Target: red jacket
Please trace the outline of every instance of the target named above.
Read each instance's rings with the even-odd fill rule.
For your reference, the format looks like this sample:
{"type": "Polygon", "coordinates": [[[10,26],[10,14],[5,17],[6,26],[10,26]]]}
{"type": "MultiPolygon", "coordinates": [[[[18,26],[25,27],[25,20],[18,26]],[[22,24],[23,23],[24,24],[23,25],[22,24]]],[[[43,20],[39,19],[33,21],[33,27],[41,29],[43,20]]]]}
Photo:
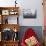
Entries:
{"type": "MultiPolygon", "coordinates": [[[[26,29],[28,30],[26,31],[21,43],[22,46],[26,46],[25,39],[29,39],[27,38],[34,36],[36,37],[37,36],[35,32],[34,33],[33,29],[29,28],[30,29],[26,29]]],[[[34,46],[41,46],[39,42],[34,46]]]]}

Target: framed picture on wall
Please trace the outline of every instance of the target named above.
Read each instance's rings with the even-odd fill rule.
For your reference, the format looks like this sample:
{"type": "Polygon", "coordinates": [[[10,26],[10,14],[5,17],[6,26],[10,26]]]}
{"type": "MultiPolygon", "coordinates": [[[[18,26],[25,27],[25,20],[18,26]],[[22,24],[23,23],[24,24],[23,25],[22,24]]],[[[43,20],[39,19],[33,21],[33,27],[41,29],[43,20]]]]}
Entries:
{"type": "Polygon", "coordinates": [[[23,9],[23,18],[36,18],[37,14],[37,10],[29,9],[23,9]]]}
{"type": "Polygon", "coordinates": [[[9,15],[9,10],[2,10],[2,15],[9,15]]]}

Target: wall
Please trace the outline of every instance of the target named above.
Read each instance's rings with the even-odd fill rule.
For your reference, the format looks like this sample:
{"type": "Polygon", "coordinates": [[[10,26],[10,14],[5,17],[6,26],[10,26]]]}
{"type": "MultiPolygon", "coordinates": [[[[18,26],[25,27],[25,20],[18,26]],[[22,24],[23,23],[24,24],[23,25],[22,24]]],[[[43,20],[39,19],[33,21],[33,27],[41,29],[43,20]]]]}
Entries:
{"type": "Polygon", "coordinates": [[[0,6],[3,7],[7,7],[14,6],[15,3],[13,2],[16,0],[0,0],[0,6]]]}
{"type": "MultiPolygon", "coordinates": [[[[19,22],[20,26],[43,26],[43,10],[42,10],[43,8],[42,4],[42,0],[20,0],[22,1],[18,0],[17,1],[18,4],[16,5],[20,7],[20,13],[19,22]],[[24,19],[23,16],[23,11],[22,13],[23,9],[33,9],[37,10],[37,17],[38,18],[34,19],[29,18],[31,19],[24,19]]],[[[0,0],[0,6],[3,6],[1,7],[6,6],[14,6],[15,5],[14,1],[16,0],[8,0],[10,1],[6,0],[0,0]]]]}
{"type": "Polygon", "coordinates": [[[25,19],[23,18],[23,14],[21,12],[20,19],[20,25],[25,26],[43,26],[43,9],[42,11],[43,7],[42,4],[42,0],[24,0],[26,1],[18,1],[18,4],[20,2],[20,4],[22,8],[19,9],[33,9],[37,10],[37,18],[35,19],[25,19]]]}

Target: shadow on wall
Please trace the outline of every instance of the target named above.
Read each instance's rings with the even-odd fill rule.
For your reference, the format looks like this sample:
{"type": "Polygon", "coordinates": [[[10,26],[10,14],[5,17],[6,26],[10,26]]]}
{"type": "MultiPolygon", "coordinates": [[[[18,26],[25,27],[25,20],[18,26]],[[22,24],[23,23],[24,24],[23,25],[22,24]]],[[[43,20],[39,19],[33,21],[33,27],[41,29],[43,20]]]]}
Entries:
{"type": "Polygon", "coordinates": [[[35,32],[36,32],[38,38],[41,43],[43,43],[43,33],[42,26],[21,26],[20,29],[19,35],[20,43],[22,39],[25,32],[28,28],[32,28],[34,31],[35,32]]]}

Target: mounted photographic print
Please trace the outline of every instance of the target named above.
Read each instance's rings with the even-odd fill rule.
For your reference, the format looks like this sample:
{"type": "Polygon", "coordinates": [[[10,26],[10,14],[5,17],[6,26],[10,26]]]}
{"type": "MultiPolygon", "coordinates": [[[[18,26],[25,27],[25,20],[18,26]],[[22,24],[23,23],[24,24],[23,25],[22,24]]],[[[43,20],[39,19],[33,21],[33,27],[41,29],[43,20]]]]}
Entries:
{"type": "Polygon", "coordinates": [[[9,10],[2,10],[2,15],[9,15],[9,10]]]}
{"type": "Polygon", "coordinates": [[[24,9],[23,12],[23,17],[26,18],[36,18],[37,14],[37,10],[29,9],[24,9]]]}

